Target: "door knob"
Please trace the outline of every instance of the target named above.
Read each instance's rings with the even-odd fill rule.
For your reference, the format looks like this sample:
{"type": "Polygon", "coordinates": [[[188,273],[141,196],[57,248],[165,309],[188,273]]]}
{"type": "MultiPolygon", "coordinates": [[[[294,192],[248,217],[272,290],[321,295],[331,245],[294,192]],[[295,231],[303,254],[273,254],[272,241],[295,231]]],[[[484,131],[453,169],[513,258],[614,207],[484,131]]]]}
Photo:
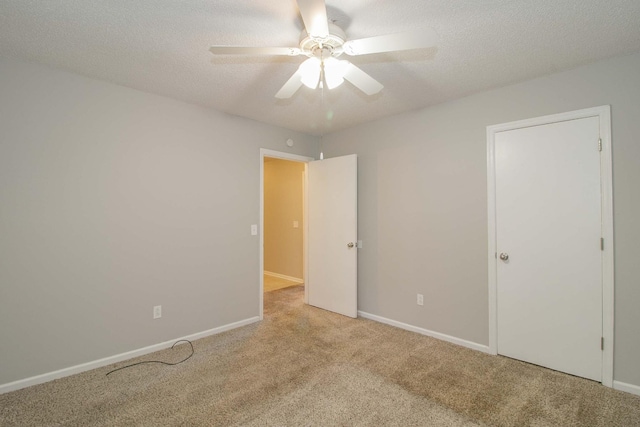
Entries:
{"type": "Polygon", "coordinates": [[[506,261],[509,259],[509,255],[506,253],[501,253],[499,257],[500,257],[501,260],[506,261]]]}
{"type": "Polygon", "coordinates": [[[347,245],[348,248],[352,248],[354,247],[354,243],[353,242],[349,242],[347,245]]]}

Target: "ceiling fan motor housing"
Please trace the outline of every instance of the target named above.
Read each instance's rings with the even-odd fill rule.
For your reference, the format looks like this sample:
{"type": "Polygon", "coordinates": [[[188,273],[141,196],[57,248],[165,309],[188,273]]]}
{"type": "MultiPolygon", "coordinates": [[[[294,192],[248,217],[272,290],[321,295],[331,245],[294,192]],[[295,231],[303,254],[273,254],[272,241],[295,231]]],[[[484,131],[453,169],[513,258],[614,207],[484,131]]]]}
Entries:
{"type": "Polygon", "coordinates": [[[328,25],[330,34],[323,38],[313,37],[308,34],[306,30],[302,32],[299,45],[302,52],[307,56],[315,56],[319,58],[338,57],[344,52],[343,47],[346,40],[346,35],[342,29],[336,25],[329,22],[328,25]]]}

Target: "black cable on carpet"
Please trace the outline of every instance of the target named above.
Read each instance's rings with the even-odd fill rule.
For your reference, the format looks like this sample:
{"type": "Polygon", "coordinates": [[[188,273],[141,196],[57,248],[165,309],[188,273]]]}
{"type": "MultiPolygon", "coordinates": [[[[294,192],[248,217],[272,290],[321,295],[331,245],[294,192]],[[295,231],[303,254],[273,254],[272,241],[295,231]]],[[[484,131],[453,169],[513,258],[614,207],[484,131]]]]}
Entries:
{"type": "Polygon", "coordinates": [[[107,373],[106,376],[114,372],[131,367],[143,364],[152,363],[158,363],[170,366],[173,366],[184,362],[193,356],[194,352],[193,344],[188,340],[178,340],[172,345],[171,349],[175,348],[175,345],[181,342],[186,342],[190,344],[191,348],[191,354],[184,359],[180,361],[173,363],[162,361],[157,360],[143,361],[135,363],[114,369],[107,373]]]}

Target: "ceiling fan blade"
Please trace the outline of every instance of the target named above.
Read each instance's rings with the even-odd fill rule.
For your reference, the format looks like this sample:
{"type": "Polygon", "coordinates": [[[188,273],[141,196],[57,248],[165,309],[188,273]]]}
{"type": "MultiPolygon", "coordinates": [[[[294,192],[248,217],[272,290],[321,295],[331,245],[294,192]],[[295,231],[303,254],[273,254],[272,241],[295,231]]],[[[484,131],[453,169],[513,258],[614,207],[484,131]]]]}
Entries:
{"type": "Polygon", "coordinates": [[[285,56],[298,56],[301,52],[299,48],[285,47],[255,47],[233,46],[213,46],[208,50],[215,55],[262,55],[285,56]]]}
{"type": "Polygon", "coordinates": [[[356,66],[351,63],[349,63],[344,74],[344,78],[366,94],[369,95],[373,95],[379,92],[384,86],[376,80],[356,66]]]}
{"type": "Polygon", "coordinates": [[[325,2],[324,0],[297,0],[298,6],[307,32],[311,37],[326,38],[329,34],[328,22],[325,2]]]}
{"type": "Polygon", "coordinates": [[[286,83],[282,87],[276,94],[275,97],[279,99],[287,99],[292,97],[302,85],[301,75],[299,71],[296,71],[286,83]]]}
{"type": "Polygon", "coordinates": [[[343,47],[345,53],[352,56],[386,52],[426,48],[434,46],[438,40],[438,35],[433,29],[423,29],[422,30],[365,38],[347,41],[343,47]]]}

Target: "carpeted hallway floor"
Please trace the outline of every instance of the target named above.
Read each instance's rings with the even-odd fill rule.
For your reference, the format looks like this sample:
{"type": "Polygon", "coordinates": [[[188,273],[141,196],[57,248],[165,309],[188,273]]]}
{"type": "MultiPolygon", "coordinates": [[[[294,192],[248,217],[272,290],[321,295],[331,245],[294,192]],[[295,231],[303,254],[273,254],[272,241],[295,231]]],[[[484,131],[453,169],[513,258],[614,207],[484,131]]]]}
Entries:
{"type": "Polygon", "coordinates": [[[613,390],[596,383],[502,357],[492,356],[364,319],[351,319],[302,304],[303,286],[296,286],[265,293],[265,321],[194,342],[195,355],[177,366],[146,364],[105,375],[109,370],[135,361],[157,359],[176,362],[190,353],[189,345],[183,345],[136,359],[6,394],[0,396],[0,426],[387,426],[640,426],[640,397],[613,390]]]}

